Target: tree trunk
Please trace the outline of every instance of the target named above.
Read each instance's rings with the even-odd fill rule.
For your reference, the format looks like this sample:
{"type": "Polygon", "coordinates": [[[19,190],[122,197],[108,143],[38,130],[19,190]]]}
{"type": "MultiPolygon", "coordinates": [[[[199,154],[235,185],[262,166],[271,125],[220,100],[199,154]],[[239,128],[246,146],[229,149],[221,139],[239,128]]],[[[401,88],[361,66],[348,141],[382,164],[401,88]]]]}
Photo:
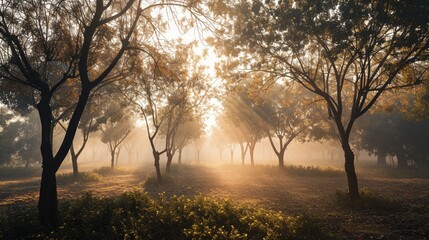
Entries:
{"type": "Polygon", "coordinates": [[[171,166],[173,158],[173,155],[167,151],[167,158],[166,171],[167,173],[171,173],[171,166]]]}
{"type": "Polygon", "coordinates": [[[160,168],[160,156],[158,152],[153,152],[154,160],[154,165],[156,169],[157,178],[158,182],[162,182],[162,176],[160,168]]]}
{"type": "Polygon", "coordinates": [[[240,143],[241,155],[241,161],[243,166],[245,163],[245,158],[248,148],[249,145],[247,143],[245,148],[243,145],[243,143],[240,143]]]}
{"type": "Polygon", "coordinates": [[[253,145],[254,146],[250,146],[249,150],[251,162],[251,166],[254,166],[254,152],[255,146],[253,145]]]}
{"type": "Polygon", "coordinates": [[[46,225],[57,226],[58,222],[57,196],[56,181],[56,175],[55,177],[56,169],[52,149],[53,127],[53,121],[51,113],[52,112],[49,103],[50,98],[42,95],[42,97],[37,107],[41,124],[41,142],[42,168],[42,174],[38,206],[39,212],[39,219],[42,225],[46,225]]]}
{"type": "Polygon", "coordinates": [[[280,153],[276,156],[278,156],[279,166],[280,168],[284,168],[285,167],[284,162],[284,154],[280,153]]]}
{"type": "Polygon", "coordinates": [[[73,176],[76,177],[78,176],[78,166],[77,162],[78,158],[77,154],[75,152],[73,144],[72,143],[70,150],[71,159],[72,163],[73,171],[73,176]]]}
{"type": "Polygon", "coordinates": [[[345,171],[347,176],[348,182],[349,195],[350,199],[355,200],[359,198],[359,193],[357,177],[355,170],[354,161],[354,154],[347,140],[342,140],[342,147],[344,151],[345,157],[345,171]]]}
{"type": "Polygon", "coordinates": [[[197,162],[199,165],[200,161],[200,151],[197,151],[197,162]]]}
{"type": "Polygon", "coordinates": [[[42,171],[42,176],[40,190],[39,200],[38,204],[39,214],[39,219],[42,225],[46,225],[57,226],[58,222],[58,218],[57,207],[58,204],[57,199],[56,178],[54,168],[45,166],[42,171]]]}
{"type": "Polygon", "coordinates": [[[113,151],[111,151],[111,168],[113,169],[114,168],[115,158],[115,152],[113,151]]]}
{"type": "Polygon", "coordinates": [[[387,154],[384,151],[378,150],[377,155],[377,165],[384,166],[387,164],[386,158],[387,154]]]}
{"type": "Polygon", "coordinates": [[[397,159],[397,167],[403,169],[407,167],[408,166],[406,157],[403,151],[399,151],[396,155],[397,159]]]}
{"type": "Polygon", "coordinates": [[[178,164],[181,164],[182,162],[182,150],[184,149],[180,148],[179,149],[178,160],[178,164]]]}

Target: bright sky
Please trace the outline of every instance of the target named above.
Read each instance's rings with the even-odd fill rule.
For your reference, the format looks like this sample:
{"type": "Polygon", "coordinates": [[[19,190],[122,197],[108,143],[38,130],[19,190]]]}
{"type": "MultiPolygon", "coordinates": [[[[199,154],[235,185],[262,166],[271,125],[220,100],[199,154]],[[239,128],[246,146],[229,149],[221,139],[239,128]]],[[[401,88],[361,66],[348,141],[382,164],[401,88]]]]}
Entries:
{"type": "MultiPolygon", "coordinates": [[[[215,54],[214,49],[204,42],[204,38],[211,36],[211,33],[202,29],[192,28],[185,33],[178,27],[174,21],[170,20],[170,30],[166,32],[165,37],[173,40],[174,39],[182,38],[184,44],[189,43],[193,41],[197,41],[197,45],[194,52],[195,55],[202,56],[200,64],[206,66],[206,75],[209,76],[207,80],[214,89],[222,88],[222,81],[216,77],[215,66],[218,61],[217,55],[215,54]]],[[[205,129],[207,134],[210,134],[210,130],[212,126],[216,125],[216,118],[219,112],[222,107],[220,101],[217,99],[213,98],[208,102],[211,107],[206,113],[204,117],[205,121],[206,129],[205,129]]],[[[183,12],[179,14],[183,17],[183,12]]]]}

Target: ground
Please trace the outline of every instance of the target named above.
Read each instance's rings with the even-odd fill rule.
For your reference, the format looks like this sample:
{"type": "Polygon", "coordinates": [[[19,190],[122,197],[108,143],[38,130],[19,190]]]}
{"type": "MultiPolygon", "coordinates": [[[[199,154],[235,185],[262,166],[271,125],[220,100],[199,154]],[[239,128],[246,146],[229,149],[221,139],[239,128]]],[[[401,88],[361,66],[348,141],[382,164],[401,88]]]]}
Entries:
{"type": "MultiPolygon", "coordinates": [[[[359,181],[360,187],[374,195],[375,203],[371,203],[367,206],[351,206],[343,204],[341,197],[345,191],[347,182],[343,174],[336,172],[326,174],[322,171],[314,171],[309,174],[304,171],[290,171],[280,170],[276,167],[258,166],[253,167],[234,165],[185,165],[174,167],[171,175],[166,175],[163,183],[157,183],[153,168],[145,168],[134,171],[120,171],[113,174],[104,174],[100,181],[92,181],[76,182],[59,178],[58,189],[59,198],[69,198],[78,196],[85,191],[89,191],[98,196],[110,196],[134,189],[143,189],[155,197],[161,192],[171,195],[179,195],[192,196],[196,194],[226,198],[251,207],[261,207],[282,212],[287,215],[305,215],[315,218],[323,229],[331,234],[333,238],[344,239],[429,239],[429,191],[429,178],[377,177],[373,174],[359,173],[359,181]]],[[[0,179],[0,207],[21,204],[37,204],[39,177],[30,177],[17,180],[0,179]]]]}

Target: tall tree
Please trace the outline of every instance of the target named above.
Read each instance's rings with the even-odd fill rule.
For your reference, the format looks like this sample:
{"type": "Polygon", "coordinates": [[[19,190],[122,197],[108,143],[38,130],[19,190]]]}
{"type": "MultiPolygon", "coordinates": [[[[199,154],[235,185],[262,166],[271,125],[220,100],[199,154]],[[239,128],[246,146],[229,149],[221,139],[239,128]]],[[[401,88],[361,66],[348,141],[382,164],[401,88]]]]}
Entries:
{"type": "Polygon", "coordinates": [[[380,98],[383,92],[389,89],[414,85],[426,80],[427,74],[426,54],[429,46],[429,1],[403,1],[383,0],[361,1],[300,1],[241,1],[212,5],[227,11],[219,11],[225,18],[225,24],[231,23],[219,45],[225,47],[225,53],[232,58],[242,60],[240,65],[233,60],[229,62],[256,71],[264,71],[272,74],[271,81],[282,80],[292,80],[298,82],[305,88],[321,97],[325,102],[329,116],[335,123],[343,150],[350,198],[355,199],[359,198],[359,189],[354,164],[355,157],[349,142],[351,132],[357,119],[368,111],[380,98]],[[247,58],[248,54],[253,58],[247,58]]]}
{"type": "Polygon", "coordinates": [[[2,3],[0,7],[0,83],[8,85],[21,85],[26,90],[19,92],[17,87],[12,89],[15,96],[22,92],[34,97],[35,104],[38,111],[41,125],[41,131],[42,175],[38,207],[41,224],[57,225],[57,206],[56,173],[61,165],[69,150],[86,104],[93,90],[110,81],[116,80],[120,71],[116,67],[129,47],[137,21],[146,8],[141,7],[140,0],[118,1],[106,1],[99,0],[79,2],[31,0],[27,1],[7,1],[2,3]],[[67,125],[67,129],[57,152],[53,151],[53,140],[54,117],[52,107],[53,101],[57,99],[68,99],[64,96],[77,97],[70,110],[72,113],[67,125]],[[73,88],[66,88],[72,80],[78,84],[73,88]]]}

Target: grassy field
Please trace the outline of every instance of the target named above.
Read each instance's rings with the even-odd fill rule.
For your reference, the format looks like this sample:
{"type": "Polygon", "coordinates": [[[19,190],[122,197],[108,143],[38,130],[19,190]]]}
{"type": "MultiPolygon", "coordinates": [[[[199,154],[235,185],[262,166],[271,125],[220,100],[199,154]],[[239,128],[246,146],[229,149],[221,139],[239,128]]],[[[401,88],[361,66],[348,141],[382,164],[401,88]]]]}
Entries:
{"type": "MultiPolygon", "coordinates": [[[[77,179],[69,175],[58,175],[58,183],[61,211],[66,213],[79,211],[83,212],[74,215],[74,219],[81,219],[86,213],[75,206],[91,205],[99,201],[110,202],[108,209],[123,209],[127,206],[118,205],[118,199],[129,199],[131,193],[138,193],[141,199],[154,203],[145,207],[146,211],[128,210],[133,212],[132,219],[120,215],[120,220],[111,219],[108,225],[109,229],[117,229],[118,235],[108,235],[123,238],[125,233],[133,240],[133,236],[150,235],[150,227],[136,227],[132,224],[146,214],[142,221],[176,218],[177,222],[171,225],[161,225],[168,229],[176,225],[174,234],[180,233],[181,238],[204,239],[205,234],[218,232],[220,239],[251,239],[253,234],[256,239],[270,232],[271,239],[282,239],[286,237],[295,239],[426,239],[429,234],[429,180],[423,171],[399,171],[395,169],[359,169],[358,174],[362,197],[360,201],[350,203],[346,195],[347,181],[342,171],[337,169],[326,169],[315,167],[287,166],[284,170],[271,166],[208,165],[174,165],[171,174],[165,176],[165,182],[157,183],[152,168],[128,169],[119,169],[115,171],[105,168],[86,173],[77,179]],[[211,229],[201,229],[193,224],[203,221],[200,216],[189,217],[189,213],[173,212],[183,206],[187,200],[194,207],[210,206],[205,214],[217,216],[216,209],[222,206],[232,206],[229,215],[224,218],[230,220],[227,227],[218,224],[216,218],[206,223],[211,229]],[[253,217],[259,219],[258,231],[252,232],[251,224],[243,220],[253,217]],[[159,206],[167,206],[169,215],[155,217],[159,206]],[[119,227],[118,221],[134,227],[127,230],[119,227]],[[84,193],[88,191],[95,200],[88,199],[84,193]],[[85,199],[91,203],[79,205],[85,199]],[[279,217],[290,221],[278,221],[279,217]],[[206,203],[196,199],[206,199],[206,203]],[[293,230],[299,235],[292,235],[293,230]]],[[[0,212],[6,229],[20,224],[4,221],[15,213],[21,216],[21,220],[35,231],[41,231],[37,227],[36,207],[39,182],[38,177],[32,176],[25,178],[0,178],[0,212]],[[15,209],[28,209],[31,214],[24,215],[15,209]]],[[[45,232],[39,237],[63,238],[67,232],[49,234],[45,232]]],[[[63,219],[67,229],[73,229],[75,222],[66,217],[71,214],[66,214],[63,219]]],[[[157,232],[157,238],[164,233],[157,232]]],[[[100,209],[99,212],[108,211],[100,209]]]]}

